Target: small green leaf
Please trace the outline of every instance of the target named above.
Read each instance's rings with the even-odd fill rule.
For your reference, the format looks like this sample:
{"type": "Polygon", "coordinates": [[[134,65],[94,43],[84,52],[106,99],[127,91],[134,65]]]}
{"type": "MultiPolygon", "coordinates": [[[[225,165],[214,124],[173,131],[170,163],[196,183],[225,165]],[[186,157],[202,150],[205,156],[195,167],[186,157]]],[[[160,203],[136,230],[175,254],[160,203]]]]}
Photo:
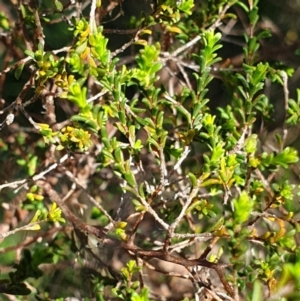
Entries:
{"type": "Polygon", "coordinates": [[[248,220],[249,216],[251,213],[254,203],[252,199],[251,199],[246,191],[243,191],[238,198],[233,200],[234,209],[234,215],[235,223],[237,224],[241,224],[248,220]]]}
{"type": "Polygon", "coordinates": [[[55,0],[54,2],[56,9],[60,12],[62,12],[64,7],[63,8],[63,4],[58,0],[55,0]]]}
{"type": "Polygon", "coordinates": [[[120,163],[120,164],[124,162],[123,152],[122,151],[120,147],[117,147],[114,151],[114,157],[115,155],[116,162],[120,163]]]}
{"type": "Polygon", "coordinates": [[[30,223],[34,223],[38,221],[40,221],[41,214],[41,210],[38,209],[35,214],[31,221],[30,222],[30,223]]]}
{"type": "Polygon", "coordinates": [[[26,64],[22,63],[19,65],[18,66],[15,71],[15,78],[18,80],[20,77],[24,68],[25,65],[26,64]]]}
{"type": "Polygon", "coordinates": [[[191,182],[193,187],[196,187],[197,185],[197,180],[196,176],[192,173],[190,173],[192,172],[188,173],[188,176],[191,182]]]}
{"type": "Polygon", "coordinates": [[[258,137],[257,134],[252,134],[251,136],[246,139],[245,144],[245,148],[246,152],[250,154],[254,154],[257,149],[257,145],[258,141],[257,142],[258,137]]]}
{"type": "Polygon", "coordinates": [[[224,224],[224,217],[220,217],[218,221],[210,228],[209,232],[213,232],[219,230],[224,224]]]}
{"type": "Polygon", "coordinates": [[[127,182],[131,187],[135,187],[137,186],[135,178],[132,173],[131,171],[124,173],[124,177],[127,182]]]}

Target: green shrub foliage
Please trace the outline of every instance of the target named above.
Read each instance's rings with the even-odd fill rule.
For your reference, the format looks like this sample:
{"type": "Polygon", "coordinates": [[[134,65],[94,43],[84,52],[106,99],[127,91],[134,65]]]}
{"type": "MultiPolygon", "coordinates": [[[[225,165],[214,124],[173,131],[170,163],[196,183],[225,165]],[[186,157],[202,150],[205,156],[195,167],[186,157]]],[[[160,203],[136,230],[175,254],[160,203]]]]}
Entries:
{"type": "Polygon", "coordinates": [[[253,300],[300,300],[300,279],[298,175],[298,159],[297,144],[290,143],[289,134],[300,122],[300,89],[291,100],[289,83],[294,68],[286,62],[262,56],[261,47],[272,39],[272,31],[262,26],[258,0],[167,0],[143,1],[134,0],[48,1],[28,0],[0,4],[5,9],[0,15],[1,39],[1,141],[1,234],[2,242],[0,292],[7,301],[12,294],[19,300],[63,300],[69,296],[80,300],[253,300]],[[281,122],[276,122],[275,103],[270,100],[270,86],[282,93],[281,122]],[[278,127],[275,134],[268,132],[273,123],[278,127]]]}

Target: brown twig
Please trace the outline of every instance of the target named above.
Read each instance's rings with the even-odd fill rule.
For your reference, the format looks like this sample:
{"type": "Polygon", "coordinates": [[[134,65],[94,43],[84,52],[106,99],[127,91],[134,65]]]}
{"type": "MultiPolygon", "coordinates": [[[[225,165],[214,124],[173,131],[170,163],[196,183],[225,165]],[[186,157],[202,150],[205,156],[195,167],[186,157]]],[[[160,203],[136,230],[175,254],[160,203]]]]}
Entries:
{"type": "Polygon", "coordinates": [[[121,242],[114,239],[108,236],[107,230],[103,227],[96,227],[86,224],[73,214],[69,209],[62,201],[57,192],[53,189],[49,183],[43,181],[36,183],[42,186],[49,197],[52,201],[58,204],[64,214],[66,219],[73,224],[74,227],[82,233],[86,235],[90,234],[93,235],[100,240],[103,245],[108,244],[113,245],[118,244],[120,248],[127,252],[129,254],[134,255],[140,258],[147,260],[154,258],[160,259],[171,263],[178,264],[187,268],[189,267],[200,266],[214,269],[217,273],[224,287],[228,294],[233,297],[234,293],[231,287],[225,278],[223,271],[224,265],[219,264],[207,261],[206,259],[186,259],[180,256],[171,255],[165,248],[162,250],[145,250],[140,248],[136,246],[131,242],[121,242]]]}

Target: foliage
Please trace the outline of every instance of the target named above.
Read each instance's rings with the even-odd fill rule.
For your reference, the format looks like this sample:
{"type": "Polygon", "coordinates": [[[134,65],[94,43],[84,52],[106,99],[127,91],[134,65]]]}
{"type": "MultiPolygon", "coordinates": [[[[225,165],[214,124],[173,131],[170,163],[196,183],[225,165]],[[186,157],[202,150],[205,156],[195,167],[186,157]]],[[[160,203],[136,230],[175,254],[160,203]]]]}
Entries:
{"type": "Polygon", "coordinates": [[[288,135],[299,123],[300,90],[296,89],[296,99],[290,99],[289,79],[293,74],[293,67],[284,61],[264,58],[262,48],[275,33],[262,27],[258,1],[229,0],[197,1],[190,0],[122,1],[30,1],[6,7],[15,13],[0,13],[1,41],[7,48],[1,55],[1,85],[3,99],[0,148],[3,171],[0,185],[3,222],[1,228],[3,266],[10,267],[8,272],[1,273],[0,293],[14,295],[21,300],[62,300],[67,297],[103,300],[197,300],[210,297],[216,300],[296,300],[300,298],[299,269],[300,265],[299,246],[298,156],[297,145],[289,142],[288,135]],[[283,120],[273,140],[267,132],[275,117],[276,103],[267,92],[270,85],[283,91],[283,120]],[[229,54],[226,38],[236,27],[240,33],[239,62],[229,54]],[[22,250],[22,259],[11,258],[8,251],[22,250]],[[75,264],[76,251],[86,252],[79,264],[75,264]],[[18,236],[22,230],[35,235],[24,240],[18,236]],[[85,276],[80,275],[90,261],[95,263],[85,276]],[[68,273],[62,266],[66,262],[78,272],[68,273]],[[55,278],[59,279],[62,290],[56,288],[55,278]],[[66,38],[61,41],[56,40],[57,33],[66,38]],[[47,268],[53,272],[53,278],[47,274],[47,268]],[[135,16],[128,8],[139,11],[135,16]],[[16,219],[22,215],[22,226],[16,219]]]}

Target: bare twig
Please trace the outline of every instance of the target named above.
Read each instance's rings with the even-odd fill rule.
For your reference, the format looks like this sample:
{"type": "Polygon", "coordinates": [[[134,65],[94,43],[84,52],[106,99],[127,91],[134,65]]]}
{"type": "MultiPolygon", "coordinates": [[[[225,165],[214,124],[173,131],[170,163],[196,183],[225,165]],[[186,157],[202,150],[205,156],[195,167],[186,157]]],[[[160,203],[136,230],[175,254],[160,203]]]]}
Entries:
{"type": "Polygon", "coordinates": [[[112,227],[115,223],[115,222],[112,218],[110,214],[103,208],[101,204],[94,199],[82,186],[79,182],[78,180],[70,171],[66,170],[65,169],[65,173],[81,190],[85,192],[85,194],[90,202],[100,210],[108,219],[112,225],[112,227]]]}
{"type": "Polygon", "coordinates": [[[143,197],[139,196],[139,193],[137,192],[136,191],[136,195],[140,197],[139,198],[140,201],[145,208],[146,211],[151,214],[154,218],[165,230],[169,229],[169,225],[160,218],[156,212],[151,206],[143,197]]]}
{"type": "Polygon", "coordinates": [[[28,224],[23,226],[7,232],[1,233],[0,234],[0,239],[3,238],[7,237],[16,233],[20,231],[27,230],[25,231],[32,230],[36,230],[35,227],[35,226],[39,225],[44,222],[45,222],[44,219],[43,221],[39,221],[31,223],[28,224]]]}
{"type": "Polygon", "coordinates": [[[113,58],[117,56],[119,54],[123,52],[129,47],[138,41],[140,32],[143,30],[141,29],[136,32],[135,37],[128,42],[123,45],[123,46],[111,53],[111,58],[113,58]]]}
{"type": "MultiPolygon", "coordinates": [[[[199,35],[181,47],[177,48],[176,50],[171,53],[171,56],[177,56],[181,53],[184,52],[193,46],[200,40],[201,40],[201,36],[199,35]]],[[[230,7],[230,6],[231,5],[227,4],[220,13],[219,16],[215,22],[209,27],[209,30],[213,30],[219,26],[220,24],[220,22],[224,17],[227,11],[230,7]]]]}
{"type": "Polygon", "coordinates": [[[4,254],[10,252],[25,248],[36,242],[37,242],[38,239],[47,237],[52,238],[56,233],[60,233],[63,232],[66,227],[52,227],[46,232],[36,234],[35,236],[31,238],[31,236],[29,240],[23,241],[17,245],[11,246],[4,248],[0,248],[0,254],[4,254]]]}
{"type": "Polygon", "coordinates": [[[89,21],[90,29],[91,33],[94,34],[95,34],[97,30],[97,26],[96,21],[95,14],[97,6],[97,0],[92,0],[91,2],[90,17],[89,21]]]}
{"type": "Polygon", "coordinates": [[[186,211],[192,202],[193,200],[197,195],[199,191],[201,182],[201,178],[200,180],[198,177],[196,186],[193,188],[189,196],[188,197],[186,202],[182,208],[180,213],[179,214],[176,218],[174,222],[169,226],[168,231],[168,239],[173,237],[174,232],[176,228],[186,213],[186,211]]]}
{"type": "Polygon", "coordinates": [[[42,186],[44,190],[48,195],[52,202],[56,203],[61,209],[62,210],[64,214],[66,219],[70,222],[82,233],[86,235],[89,234],[93,235],[99,239],[100,239],[104,237],[106,232],[107,232],[103,227],[99,227],[99,225],[97,228],[86,224],[73,214],[65,204],[55,190],[53,190],[50,184],[44,181],[37,181],[37,184],[42,186]]]}
{"type": "Polygon", "coordinates": [[[108,90],[103,90],[105,91],[102,91],[96,94],[88,99],[87,98],[87,103],[89,103],[93,102],[93,101],[98,99],[102,97],[103,96],[108,93],[108,90]]]}
{"type": "Polygon", "coordinates": [[[234,154],[239,154],[245,143],[245,141],[246,135],[249,129],[249,127],[248,126],[244,126],[242,132],[242,133],[239,139],[233,149],[228,152],[229,155],[234,154]]]}
{"type": "MultiPolygon", "coordinates": [[[[222,299],[215,293],[211,290],[207,288],[205,288],[206,292],[208,293],[213,297],[215,301],[223,301],[223,299],[222,299]]],[[[232,300],[231,297],[230,299],[232,300]]]]}
{"type": "Polygon", "coordinates": [[[70,155],[66,154],[56,162],[45,168],[45,170],[41,171],[42,172],[36,174],[30,178],[25,179],[0,185],[0,191],[5,188],[9,187],[12,188],[16,188],[20,187],[26,183],[32,180],[33,181],[37,181],[43,178],[46,174],[55,169],[56,169],[59,164],[61,164],[66,161],[69,157],[69,156],[70,155]]]}
{"type": "Polygon", "coordinates": [[[27,57],[23,59],[22,59],[10,66],[6,68],[1,72],[0,71],[0,76],[2,76],[4,74],[8,73],[14,69],[19,67],[20,65],[25,64],[33,59],[31,57],[27,57]]]}
{"type": "MultiPolygon", "coordinates": [[[[190,239],[174,244],[169,247],[169,251],[172,252],[178,252],[183,249],[187,247],[191,246],[199,242],[203,242],[209,240],[213,237],[210,233],[204,233],[202,234],[193,234],[195,235],[194,237],[190,237],[190,239]],[[199,236],[196,236],[197,235],[199,236]]],[[[186,235],[184,234],[180,234],[174,233],[173,237],[177,237],[180,238],[180,235],[186,235]],[[178,234],[179,236],[179,237],[177,236],[178,234]]]]}
{"type": "Polygon", "coordinates": [[[164,151],[163,147],[160,144],[159,149],[160,167],[160,185],[163,187],[168,184],[165,178],[168,174],[166,167],[164,151]]]}
{"type": "Polygon", "coordinates": [[[45,42],[44,38],[43,29],[40,20],[39,13],[34,0],[30,0],[30,4],[31,8],[33,11],[34,18],[36,27],[36,32],[37,38],[39,42],[39,43],[42,47],[44,50],[45,42]]]}
{"type": "Polygon", "coordinates": [[[144,261],[144,265],[149,269],[163,274],[167,275],[171,277],[176,277],[186,279],[192,279],[192,275],[188,274],[175,273],[175,272],[166,271],[157,267],[154,267],[153,265],[146,261],[144,261]]]}

